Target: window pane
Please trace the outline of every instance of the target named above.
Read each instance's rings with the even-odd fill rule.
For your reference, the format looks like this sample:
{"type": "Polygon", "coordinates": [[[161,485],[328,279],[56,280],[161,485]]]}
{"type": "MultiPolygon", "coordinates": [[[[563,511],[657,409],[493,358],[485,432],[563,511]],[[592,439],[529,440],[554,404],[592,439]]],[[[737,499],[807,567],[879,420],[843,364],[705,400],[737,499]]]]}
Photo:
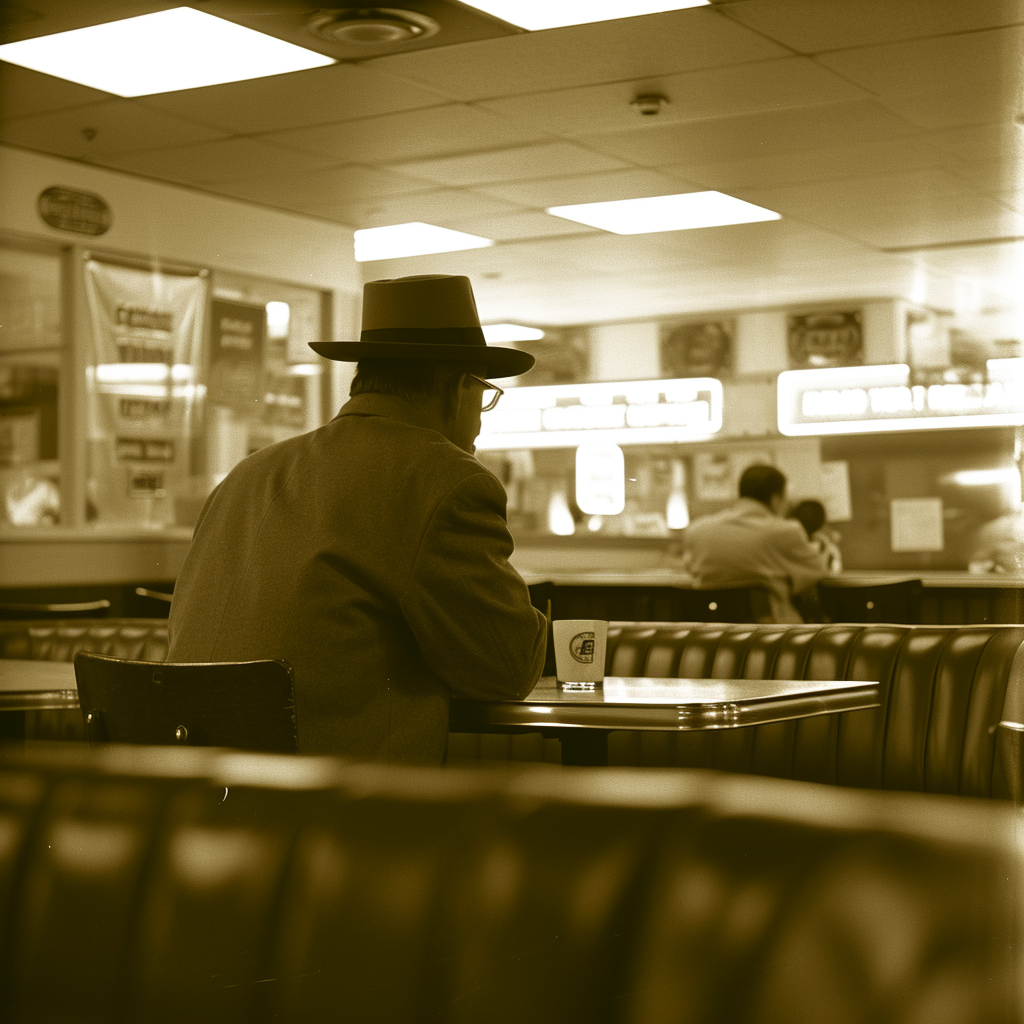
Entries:
{"type": "Polygon", "coordinates": [[[58,389],[61,336],[60,261],[57,256],[0,247],[0,524],[11,526],[36,526],[57,525],[60,513],[60,469],[58,459],[58,389]]]}

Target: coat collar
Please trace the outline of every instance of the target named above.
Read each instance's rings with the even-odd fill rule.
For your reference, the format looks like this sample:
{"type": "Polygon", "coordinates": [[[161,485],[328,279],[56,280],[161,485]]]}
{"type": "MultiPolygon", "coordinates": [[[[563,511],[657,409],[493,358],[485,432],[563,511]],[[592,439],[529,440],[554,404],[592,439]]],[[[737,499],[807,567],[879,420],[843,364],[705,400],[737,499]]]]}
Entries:
{"type": "Polygon", "coordinates": [[[399,421],[409,425],[426,429],[436,430],[419,408],[413,403],[398,396],[372,393],[354,395],[341,409],[335,418],[339,419],[344,416],[376,416],[399,421]]]}
{"type": "Polygon", "coordinates": [[[742,496],[734,507],[735,513],[746,516],[773,518],[777,518],[774,512],[762,503],[754,499],[742,496]]]}

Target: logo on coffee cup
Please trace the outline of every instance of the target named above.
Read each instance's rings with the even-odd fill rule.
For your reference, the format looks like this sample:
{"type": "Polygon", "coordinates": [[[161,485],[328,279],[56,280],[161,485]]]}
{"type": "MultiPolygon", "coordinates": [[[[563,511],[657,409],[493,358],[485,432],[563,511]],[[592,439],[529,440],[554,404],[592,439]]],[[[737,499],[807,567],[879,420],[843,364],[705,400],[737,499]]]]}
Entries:
{"type": "Polygon", "coordinates": [[[584,664],[593,664],[595,649],[595,635],[592,631],[577,633],[570,641],[569,648],[571,655],[575,661],[584,664]]]}

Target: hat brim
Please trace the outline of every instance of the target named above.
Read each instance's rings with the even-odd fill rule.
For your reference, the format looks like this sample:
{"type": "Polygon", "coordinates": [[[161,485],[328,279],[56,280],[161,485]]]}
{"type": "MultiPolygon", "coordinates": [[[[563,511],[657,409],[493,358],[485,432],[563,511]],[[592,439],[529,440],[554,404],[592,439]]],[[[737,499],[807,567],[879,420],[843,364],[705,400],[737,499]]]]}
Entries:
{"type": "Polygon", "coordinates": [[[508,377],[521,375],[533,367],[536,360],[532,354],[520,350],[494,346],[428,344],[393,342],[314,342],[309,345],[319,356],[336,361],[357,362],[362,359],[377,358],[458,361],[482,370],[485,376],[508,377]]]}

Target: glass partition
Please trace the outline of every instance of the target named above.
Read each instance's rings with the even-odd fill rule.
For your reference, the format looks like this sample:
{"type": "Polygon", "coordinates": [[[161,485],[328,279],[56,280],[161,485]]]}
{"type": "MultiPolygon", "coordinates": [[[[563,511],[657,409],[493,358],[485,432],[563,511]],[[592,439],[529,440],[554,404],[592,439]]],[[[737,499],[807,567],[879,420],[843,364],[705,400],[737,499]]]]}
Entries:
{"type": "Polygon", "coordinates": [[[0,525],[20,527],[56,526],[61,520],[61,471],[58,455],[59,428],[58,399],[63,344],[61,288],[61,258],[57,255],[4,246],[0,248],[0,496],[0,525]]]}

